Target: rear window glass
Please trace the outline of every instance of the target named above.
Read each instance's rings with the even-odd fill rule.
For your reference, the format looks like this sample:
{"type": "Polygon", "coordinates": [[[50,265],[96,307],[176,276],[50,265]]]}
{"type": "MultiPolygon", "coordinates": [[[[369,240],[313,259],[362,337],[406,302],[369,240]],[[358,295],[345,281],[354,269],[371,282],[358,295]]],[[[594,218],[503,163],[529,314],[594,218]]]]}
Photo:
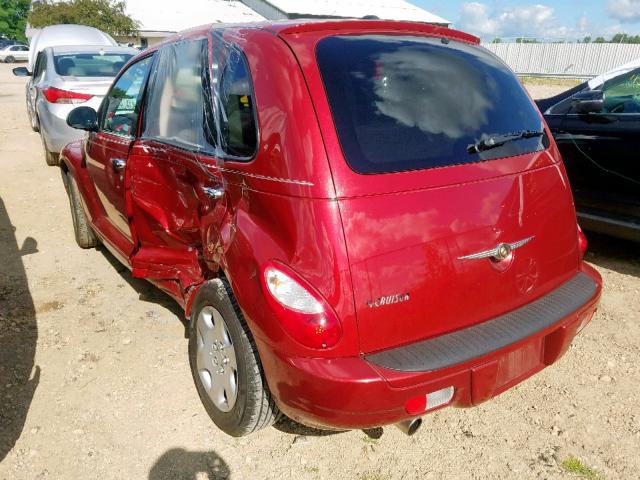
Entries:
{"type": "Polygon", "coordinates": [[[128,54],[106,54],[77,53],[75,54],[60,54],[54,55],[54,67],[57,74],[61,76],[90,77],[115,77],[120,70],[132,56],[128,54]]]}
{"type": "Polygon", "coordinates": [[[332,36],[319,42],[316,54],[340,142],[347,161],[352,169],[360,173],[379,173],[423,169],[475,162],[516,155],[542,150],[549,145],[546,135],[518,139],[490,149],[469,152],[469,146],[490,138],[523,131],[541,131],[543,127],[539,114],[517,79],[497,57],[482,48],[453,41],[419,37],[375,36],[332,36]]]}

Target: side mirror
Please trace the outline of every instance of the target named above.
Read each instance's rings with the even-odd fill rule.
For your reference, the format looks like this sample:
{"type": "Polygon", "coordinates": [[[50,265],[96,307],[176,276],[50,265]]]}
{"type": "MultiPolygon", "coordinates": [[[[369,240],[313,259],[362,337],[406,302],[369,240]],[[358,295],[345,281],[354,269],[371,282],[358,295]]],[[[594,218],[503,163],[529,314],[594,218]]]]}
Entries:
{"type": "Polygon", "coordinates": [[[81,130],[85,130],[90,132],[94,132],[98,130],[97,112],[92,107],[82,106],[76,108],[69,113],[67,117],[67,123],[70,127],[81,130]]]}
{"type": "Polygon", "coordinates": [[[31,72],[25,67],[17,67],[12,70],[14,75],[20,77],[24,77],[31,76],[31,72]]]}
{"type": "Polygon", "coordinates": [[[572,98],[571,103],[574,111],[579,114],[600,113],[604,108],[604,93],[600,90],[589,90],[576,93],[572,98]]]}

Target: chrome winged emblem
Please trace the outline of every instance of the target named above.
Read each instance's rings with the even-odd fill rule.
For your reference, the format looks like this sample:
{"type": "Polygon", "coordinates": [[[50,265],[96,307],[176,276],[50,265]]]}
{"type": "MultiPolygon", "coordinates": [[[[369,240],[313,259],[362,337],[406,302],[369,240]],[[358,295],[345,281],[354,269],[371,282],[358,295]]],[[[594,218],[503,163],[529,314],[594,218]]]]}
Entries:
{"type": "Polygon", "coordinates": [[[496,261],[501,261],[506,259],[511,255],[512,251],[526,244],[536,237],[532,236],[512,243],[502,243],[496,246],[495,248],[460,257],[457,258],[460,260],[465,260],[489,258],[496,261]]]}

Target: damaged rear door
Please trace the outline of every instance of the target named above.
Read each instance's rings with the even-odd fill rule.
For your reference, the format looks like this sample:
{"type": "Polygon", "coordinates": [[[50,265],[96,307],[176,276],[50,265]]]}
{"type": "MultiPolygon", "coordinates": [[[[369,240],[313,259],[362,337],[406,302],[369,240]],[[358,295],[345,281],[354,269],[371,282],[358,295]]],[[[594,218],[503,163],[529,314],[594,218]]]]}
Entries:
{"type": "Polygon", "coordinates": [[[204,278],[203,244],[212,245],[216,243],[218,227],[226,208],[223,182],[215,158],[215,144],[212,124],[208,38],[195,38],[170,44],[159,50],[153,70],[146,102],[142,136],[131,152],[128,167],[128,199],[132,233],[137,242],[137,248],[131,258],[134,276],[160,282],[179,298],[190,287],[202,282],[204,278]]]}

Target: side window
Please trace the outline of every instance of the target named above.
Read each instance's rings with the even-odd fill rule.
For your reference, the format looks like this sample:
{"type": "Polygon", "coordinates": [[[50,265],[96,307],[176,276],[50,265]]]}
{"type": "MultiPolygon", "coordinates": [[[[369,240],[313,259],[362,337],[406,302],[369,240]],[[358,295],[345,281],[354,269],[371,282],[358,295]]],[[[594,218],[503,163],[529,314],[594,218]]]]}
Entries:
{"type": "Polygon", "coordinates": [[[144,88],[153,57],[149,56],[141,60],[129,67],[111,88],[101,107],[100,120],[100,129],[107,132],[128,136],[134,136],[138,120],[144,88]]]}
{"type": "Polygon", "coordinates": [[[45,70],[47,61],[46,53],[44,51],[40,51],[37,56],[33,74],[34,79],[39,79],[45,70]]]}
{"type": "Polygon", "coordinates": [[[210,84],[208,64],[208,44],[206,39],[178,42],[167,45],[160,50],[154,71],[145,112],[145,123],[143,136],[191,150],[213,152],[215,145],[212,122],[210,84]]]}
{"type": "Polygon", "coordinates": [[[606,82],[602,89],[605,96],[604,113],[629,113],[640,114],[640,68],[606,82]]]}
{"type": "Polygon", "coordinates": [[[222,62],[223,68],[219,84],[219,89],[217,97],[219,100],[217,120],[219,131],[220,146],[226,155],[242,158],[249,158],[253,156],[257,148],[257,126],[252,85],[249,69],[245,57],[237,47],[230,46],[222,62]]]}

